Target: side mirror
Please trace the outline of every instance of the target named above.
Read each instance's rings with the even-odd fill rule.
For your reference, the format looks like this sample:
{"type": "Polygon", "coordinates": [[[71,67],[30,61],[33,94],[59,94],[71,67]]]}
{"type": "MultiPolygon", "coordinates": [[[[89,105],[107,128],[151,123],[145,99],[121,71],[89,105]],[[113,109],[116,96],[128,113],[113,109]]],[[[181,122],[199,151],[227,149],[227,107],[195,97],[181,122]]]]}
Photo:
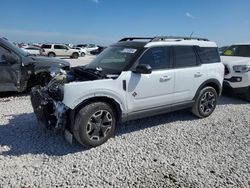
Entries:
{"type": "Polygon", "coordinates": [[[8,53],[3,55],[2,56],[2,60],[7,63],[13,64],[18,62],[18,58],[14,55],[10,53],[8,53]]]}
{"type": "Polygon", "coordinates": [[[151,74],[152,70],[151,66],[148,64],[140,64],[135,68],[137,69],[133,72],[140,74],[151,74]]]}

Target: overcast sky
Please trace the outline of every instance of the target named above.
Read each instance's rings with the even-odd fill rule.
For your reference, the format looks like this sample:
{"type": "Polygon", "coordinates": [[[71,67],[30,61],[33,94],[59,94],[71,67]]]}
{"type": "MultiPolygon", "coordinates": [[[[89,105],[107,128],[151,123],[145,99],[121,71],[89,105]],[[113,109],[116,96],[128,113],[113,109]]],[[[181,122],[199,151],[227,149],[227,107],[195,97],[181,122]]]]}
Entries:
{"type": "Polygon", "coordinates": [[[84,43],[95,43],[104,45],[108,45],[126,36],[145,36],[168,35],[175,35],[188,36],[193,32],[193,36],[208,38],[217,42],[220,46],[238,42],[250,42],[250,0],[209,0],[205,1],[197,0],[70,0],[6,0],[0,2],[0,36],[5,37],[12,41],[25,42],[60,42],[77,44],[84,43]]]}

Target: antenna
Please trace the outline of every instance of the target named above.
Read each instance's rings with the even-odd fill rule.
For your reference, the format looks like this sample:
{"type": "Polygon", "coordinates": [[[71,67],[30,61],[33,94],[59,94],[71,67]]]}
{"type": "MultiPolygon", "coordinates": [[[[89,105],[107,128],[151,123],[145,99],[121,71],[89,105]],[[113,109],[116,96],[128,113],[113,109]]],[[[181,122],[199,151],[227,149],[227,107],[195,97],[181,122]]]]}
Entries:
{"type": "Polygon", "coordinates": [[[192,37],[194,32],[192,31],[191,35],[190,33],[190,39],[192,37]]]}

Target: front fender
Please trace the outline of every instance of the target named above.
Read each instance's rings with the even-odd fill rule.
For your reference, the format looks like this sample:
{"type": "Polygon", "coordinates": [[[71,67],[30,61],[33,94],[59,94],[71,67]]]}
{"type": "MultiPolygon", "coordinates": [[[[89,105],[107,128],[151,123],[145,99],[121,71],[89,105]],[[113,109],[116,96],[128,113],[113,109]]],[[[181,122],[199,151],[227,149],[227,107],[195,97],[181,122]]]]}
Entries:
{"type": "Polygon", "coordinates": [[[82,82],[73,82],[64,85],[64,98],[63,103],[71,109],[73,110],[75,108],[84,101],[88,99],[90,99],[94,97],[106,97],[110,98],[114,100],[119,104],[122,111],[123,112],[127,111],[126,110],[126,91],[123,90],[122,83],[121,79],[114,80],[112,79],[107,79],[103,80],[99,80],[82,82]]]}

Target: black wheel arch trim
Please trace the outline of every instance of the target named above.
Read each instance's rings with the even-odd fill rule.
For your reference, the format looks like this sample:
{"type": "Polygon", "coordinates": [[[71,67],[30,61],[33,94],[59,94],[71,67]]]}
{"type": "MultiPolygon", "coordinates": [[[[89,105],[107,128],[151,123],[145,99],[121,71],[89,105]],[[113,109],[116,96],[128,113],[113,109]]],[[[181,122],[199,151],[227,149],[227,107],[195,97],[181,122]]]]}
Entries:
{"type": "Polygon", "coordinates": [[[222,86],[220,82],[216,79],[209,79],[207,80],[201,84],[199,88],[198,88],[194,97],[193,100],[196,100],[199,94],[199,93],[202,89],[203,88],[206,86],[210,86],[212,87],[216,86],[216,88],[214,88],[216,91],[219,97],[221,94],[222,90],[222,86]]]}

